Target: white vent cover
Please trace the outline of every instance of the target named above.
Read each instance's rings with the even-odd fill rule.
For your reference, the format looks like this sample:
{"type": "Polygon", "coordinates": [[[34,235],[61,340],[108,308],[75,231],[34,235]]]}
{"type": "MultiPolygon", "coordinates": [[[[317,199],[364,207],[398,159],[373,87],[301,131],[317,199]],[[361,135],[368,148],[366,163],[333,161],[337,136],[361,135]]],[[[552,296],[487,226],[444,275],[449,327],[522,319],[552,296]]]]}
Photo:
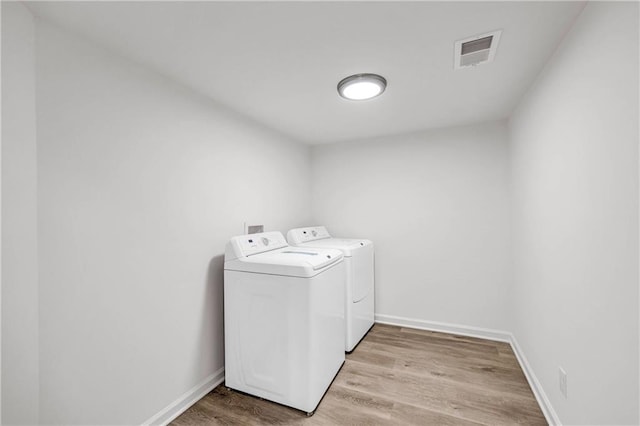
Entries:
{"type": "Polygon", "coordinates": [[[478,65],[484,63],[491,62],[494,58],[500,38],[502,30],[495,31],[479,35],[456,41],[454,48],[454,69],[459,69],[478,65]]]}

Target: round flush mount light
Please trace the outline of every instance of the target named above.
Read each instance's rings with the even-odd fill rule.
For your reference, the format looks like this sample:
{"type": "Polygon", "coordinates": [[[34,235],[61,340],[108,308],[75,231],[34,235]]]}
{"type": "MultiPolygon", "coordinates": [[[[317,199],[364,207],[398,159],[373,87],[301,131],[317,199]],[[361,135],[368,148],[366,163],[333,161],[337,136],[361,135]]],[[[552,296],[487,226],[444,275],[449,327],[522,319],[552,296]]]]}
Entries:
{"type": "Polygon", "coordinates": [[[373,98],[383,93],[386,87],[387,83],[386,79],[379,75],[366,73],[364,74],[357,74],[345,78],[339,82],[337,88],[339,93],[343,98],[351,100],[364,100],[373,98]]]}

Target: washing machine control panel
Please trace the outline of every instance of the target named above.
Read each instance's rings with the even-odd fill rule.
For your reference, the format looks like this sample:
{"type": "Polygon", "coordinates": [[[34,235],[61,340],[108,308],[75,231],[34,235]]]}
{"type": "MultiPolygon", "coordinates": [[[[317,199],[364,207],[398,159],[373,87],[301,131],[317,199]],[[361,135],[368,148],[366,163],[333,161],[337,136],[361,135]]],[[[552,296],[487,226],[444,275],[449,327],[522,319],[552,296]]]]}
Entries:
{"type": "Polygon", "coordinates": [[[292,239],[295,244],[299,244],[312,241],[321,239],[330,238],[330,235],[324,226],[315,226],[317,227],[300,228],[289,231],[289,238],[292,239]]]}
{"type": "Polygon", "coordinates": [[[265,233],[252,234],[236,237],[235,237],[237,245],[241,251],[243,256],[249,256],[271,250],[287,246],[287,243],[283,235],[279,232],[263,232],[265,233]]]}

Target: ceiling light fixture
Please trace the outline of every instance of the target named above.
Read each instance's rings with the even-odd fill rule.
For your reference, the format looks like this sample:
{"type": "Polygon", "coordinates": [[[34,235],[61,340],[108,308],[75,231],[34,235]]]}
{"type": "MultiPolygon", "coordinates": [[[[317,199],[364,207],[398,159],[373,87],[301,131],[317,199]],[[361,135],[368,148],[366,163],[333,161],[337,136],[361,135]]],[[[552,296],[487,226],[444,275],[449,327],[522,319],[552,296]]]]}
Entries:
{"type": "Polygon", "coordinates": [[[345,78],[339,82],[337,88],[339,93],[343,98],[351,100],[364,100],[373,98],[382,94],[385,90],[387,83],[386,79],[379,75],[366,73],[364,74],[357,74],[345,78]]]}

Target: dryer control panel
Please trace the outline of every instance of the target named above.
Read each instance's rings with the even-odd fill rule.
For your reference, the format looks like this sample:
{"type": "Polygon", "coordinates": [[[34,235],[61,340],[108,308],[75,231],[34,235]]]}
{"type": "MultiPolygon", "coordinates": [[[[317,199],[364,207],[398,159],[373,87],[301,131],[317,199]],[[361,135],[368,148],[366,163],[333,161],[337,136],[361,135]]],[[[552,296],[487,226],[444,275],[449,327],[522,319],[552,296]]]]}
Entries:
{"type": "Polygon", "coordinates": [[[260,233],[232,237],[227,246],[225,257],[227,259],[234,259],[242,257],[246,257],[288,246],[286,239],[280,232],[264,232],[260,233]]]}
{"type": "Polygon", "coordinates": [[[330,238],[331,236],[328,232],[324,226],[314,226],[316,227],[299,228],[290,230],[287,234],[288,239],[293,245],[297,245],[308,242],[323,239],[330,238]]]}

